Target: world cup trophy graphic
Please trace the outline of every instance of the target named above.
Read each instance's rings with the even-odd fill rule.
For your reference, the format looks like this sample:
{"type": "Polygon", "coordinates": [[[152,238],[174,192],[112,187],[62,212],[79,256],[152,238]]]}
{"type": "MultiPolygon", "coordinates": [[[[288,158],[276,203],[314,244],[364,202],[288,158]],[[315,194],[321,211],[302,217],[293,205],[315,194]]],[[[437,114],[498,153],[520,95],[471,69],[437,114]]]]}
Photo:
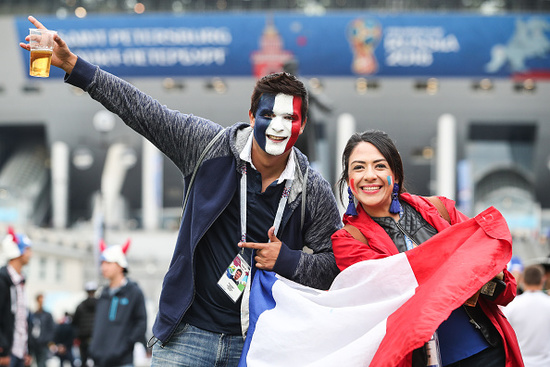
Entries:
{"type": "Polygon", "coordinates": [[[382,27],[376,20],[368,19],[355,19],[348,24],[347,35],[353,53],[352,70],[355,74],[363,75],[375,73],[378,69],[378,64],[374,55],[374,51],[380,41],[382,33],[382,27]]]}

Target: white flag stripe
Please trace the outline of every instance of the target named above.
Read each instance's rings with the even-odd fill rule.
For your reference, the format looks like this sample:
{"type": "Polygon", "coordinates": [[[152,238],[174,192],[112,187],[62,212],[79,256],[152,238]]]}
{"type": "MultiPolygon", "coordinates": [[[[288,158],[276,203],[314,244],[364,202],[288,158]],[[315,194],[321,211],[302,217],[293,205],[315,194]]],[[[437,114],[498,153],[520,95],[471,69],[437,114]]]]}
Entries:
{"type": "Polygon", "coordinates": [[[387,317],[400,307],[413,295],[418,284],[405,255],[401,254],[383,259],[358,263],[343,271],[336,279],[329,292],[313,290],[283,278],[275,282],[272,288],[272,294],[276,304],[275,308],[261,314],[258,320],[246,361],[248,366],[351,366],[368,365],[385,334],[387,317]]]}

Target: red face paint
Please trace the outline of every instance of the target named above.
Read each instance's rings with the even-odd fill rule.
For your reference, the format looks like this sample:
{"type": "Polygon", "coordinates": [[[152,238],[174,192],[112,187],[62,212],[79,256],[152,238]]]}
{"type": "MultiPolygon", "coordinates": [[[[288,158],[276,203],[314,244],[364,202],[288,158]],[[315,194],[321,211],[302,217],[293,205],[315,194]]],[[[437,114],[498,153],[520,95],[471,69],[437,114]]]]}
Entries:
{"type": "Polygon", "coordinates": [[[354,180],[352,177],[350,180],[350,187],[353,193],[353,194],[357,194],[357,192],[355,188],[354,180]]]}
{"type": "Polygon", "coordinates": [[[294,118],[292,122],[291,132],[291,136],[284,151],[287,151],[292,148],[292,147],[296,142],[300,134],[299,134],[301,127],[302,120],[301,111],[302,102],[301,98],[297,97],[293,97],[293,112],[294,118]]]}

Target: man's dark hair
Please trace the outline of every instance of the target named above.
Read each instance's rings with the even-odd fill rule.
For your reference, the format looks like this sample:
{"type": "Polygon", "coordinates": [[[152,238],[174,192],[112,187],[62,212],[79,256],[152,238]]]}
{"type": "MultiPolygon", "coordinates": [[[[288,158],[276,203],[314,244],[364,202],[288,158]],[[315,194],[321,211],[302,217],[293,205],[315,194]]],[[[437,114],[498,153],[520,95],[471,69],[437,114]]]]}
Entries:
{"type": "Polygon", "coordinates": [[[524,271],[523,278],[525,285],[536,286],[540,285],[544,276],[544,268],[540,265],[531,265],[527,267],[526,267],[524,271]]]}
{"type": "Polygon", "coordinates": [[[288,95],[297,96],[301,98],[302,102],[301,108],[302,122],[306,120],[308,108],[308,94],[307,90],[301,81],[298,80],[295,76],[285,72],[281,72],[268,75],[263,77],[259,80],[257,82],[251,97],[251,105],[250,110],[253,115],[255,115],[257,111],[260,99],[263,94],[273,94],[275,95],[280,93],[288,95]]]}

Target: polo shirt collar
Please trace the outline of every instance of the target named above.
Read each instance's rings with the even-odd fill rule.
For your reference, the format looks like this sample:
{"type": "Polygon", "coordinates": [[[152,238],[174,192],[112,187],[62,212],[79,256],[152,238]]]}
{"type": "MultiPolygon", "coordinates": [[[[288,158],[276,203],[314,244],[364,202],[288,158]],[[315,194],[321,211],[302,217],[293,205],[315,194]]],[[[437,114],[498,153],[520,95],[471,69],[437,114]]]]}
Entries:
{"type": "MultiPolygon", "coordinates": [[[[285,169],[283,171],[280,176],[277,180],[277,184],[281,183],[288,179],[292,181],[295,177],[295,154],[294,149],[291,149],[290,152],[285,169]]],[[[258,170],[254,166],[251,158],[253,137],[253,133],[251,133],[243,149],[240,154],[240,159],[244,161],[249,163],[253,169],[258,170]]]]}

